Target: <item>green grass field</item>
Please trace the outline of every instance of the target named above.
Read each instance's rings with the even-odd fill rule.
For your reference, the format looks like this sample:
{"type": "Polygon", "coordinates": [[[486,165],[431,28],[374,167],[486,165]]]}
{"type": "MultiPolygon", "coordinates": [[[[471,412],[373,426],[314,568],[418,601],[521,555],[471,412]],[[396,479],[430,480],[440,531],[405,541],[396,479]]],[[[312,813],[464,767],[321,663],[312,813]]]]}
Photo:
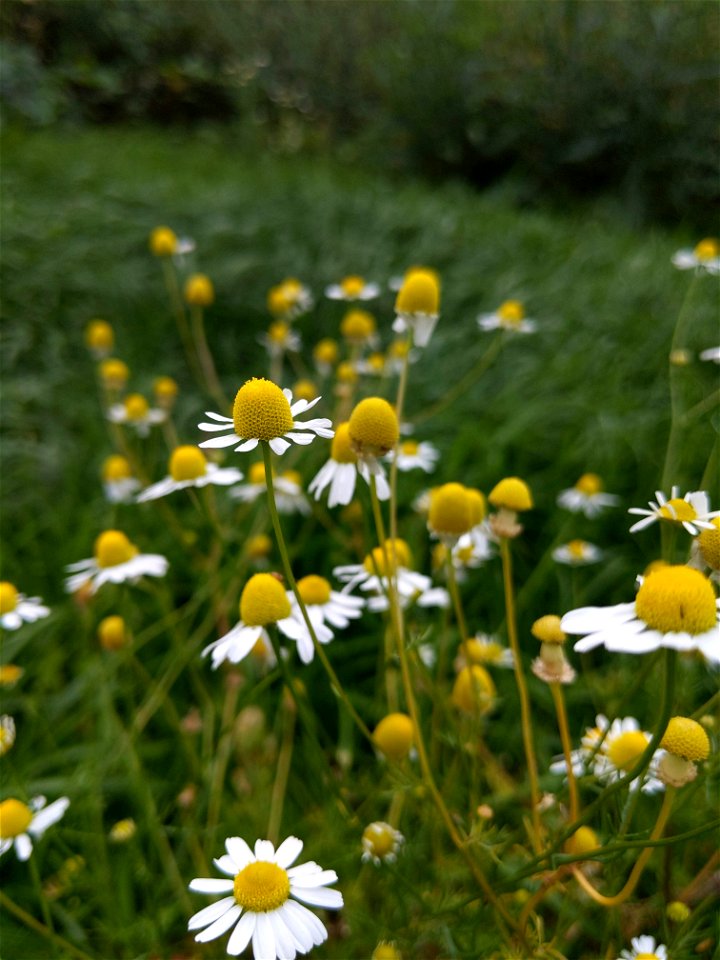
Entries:
{"type": "MultiPolygon", "coordinates": [[[[442,277],[442,315],[431,343],[411,366],[405,416],[442,454],[432,481],[416,473],[400,476],[399,521],[420,569],[428,572],[431,543],[411,501],[428,485],[456,480],[487,492],[505,475],[527,480],[536,502],[514,551],[520,642],[527,663],[538,651],[528,628],[541,614],[632,600],[634,577],[661,554],[658,526],[630,536],[627,507],[644,507],[658,489],[709,490],[717,502],[717,367],[697,355],[717,342],[717,278],[675,271],[670,256],[701,238],[627,228],[611,202],[558,212],[516,208],[510,187],[479,195],[463,185],[393,180],[314,158],[246,155],[228,133],[109,129],[5,133],[2,202],[2,577],[52,607],[50,618],[3,635],[2,662],[23,665],[25,677],[3,693],[2,711],[15,717],[18,742],[3,760],[3,796],[70,796],[71,808],[38,849],[41,881],[61,889],[48,905],[53,928],[87,957],[215,957],[225,953],[220,940],[202,948],[185,932],[188,916],[210,901],[185,890],[230,835],[264,837],[278,758],[296,723],[275,670],[265,676],[255,667],[213,674],[198,652],[217,635],[218,612],[235,623],[248,534],[270,529],[265,506],[238,507],[218,494],[219,521],[226,538],[218,561],[212,529],[190,499],[174,494],[171,520],[161,508],[106,503],[99,470],[114,448],[98,398],[95,364],[82,343],[87,321],[102,316],[115,328],[115,351],[131,368],[130,389],[149,394],[154,377],[169,374],[181,385],[174,420],[181,443],[197,444],[203,411],[218,407],[192,383],[148,235],[160,223],[198,243],[188,266],[211,276],[217,296],[204,321],[222,385],[230,397],[250,376],[268,376],[268,358],[256,337],[269,325],[266,291],[285,276],[297,276],[312,289],[318,306],[298,322],[307,366],[314,341],[337,333],[343,307],[322,297],[324,287],[351,273],[379,282],[384,292],[371,305],[384,347],[390,342],[394,297],[386,283],[414,263],[433,267],[442,277]],[[91,554],[96,535],[108,527],[123,529],[142,550],[170,558],[169,578],[134,588],[104,587],[90,605],[76,603],[63,592],[64,567],[91,554]],[[507,337],[497,358],[477,381],[468,376],[493,341],[474,321],[509,299],[521,300],[538,327],[535,335],[507,337]],[[592,521],[557,509],[555,496],[589,470],[600,475],[621,506],[592,521]],[[601,564],[572,570],[552,562],[552,546],[583,537],[607,551],[601,564]],[[94,640],[98,621],[120,613],[135,634],[132,648],[110,656],[94,640]],[[137,834],[124,845],[107,841],[109,826],[127,816],[137,821],[137,834]],[[677,443],[667,460],[672,380],[677,443]],[[673,344],[690,352],[685,366],[667,363],[673,344]],[[68,878],[67,860],[79,856],[85,864],[68,878]],[[202,717],[202,731],[191,733],[188,717],[202,717]],[[673,340],[679,315],[683,341],[673,340]]],[[[315,727],[297,724],[281,833],[305,839],[307,857],[337,871],[346,906],[317,957],[368,958],[379,939],[396,940],[405,957],[504,957],[495,926],[488,924],[463,863],[443,834],[417,769],[383,770],[352,726],[317,660],[301,672],[315,727]],[[405,850],[395,867],[360,866],[360,833],[402,793],[405,850]],[[353,766],[337,763],[338,744],[353,766]]],[[[523,752],[512,673],[497,675],[498,707],[480,722],[483,740],[514,783],[504,794],[462,745],[479,732],[470,722],[442,729],[437,770],[448,803],[464,823],[472,801],[492,804],[496,817],[474,847],[502,895],[534,889],[528,876],[511,885],[523,865],[523,752]]],[[[544,906],[546,957],[616,956],[632,935],[653,930],[684,959],[710,936],[710,908],[703,903],[681,929],[669,927],[661,904],[693,879],[713,851],[708,833],[654,856],[634,899],[644,924],[555,892],[544,906]]],[[[640,658],[600,652],[572,658],[581,678],[566,693],[574,742],[597,714],[636,716],[646,731],[657,722],[659,653],[640,658]]],[[[370,728],[386,713],[378,677],[380,622],[368,614],[327,654],[370,728]]],[[[299,577],[356,560],[347,523],[328,538],[324,506],[314,517],[287,520],[292,563],[299,577]]],[[[505,631],[502,575],[497,559],[471,574],[461,590],[471,633],[505,631]]],[[[561,748],[549,689],[530,676],[542,790],[562,790],[547,766],[561,748]]],[[[672,834],[692,831],[714,817],[716,761],[673,813],[672,834]]],[[[674,712],[694,716],[717,687],[705,663],[679,665],[674,712]]],[[[3,910],[3,956],[72,956],[3,910]]],[[[0,862],[3,887],[14,902],[46,925],[28,869],[8,854],[0,862]]],[[[457,644],[456,622],[424,612],[409,617],[414,647],[443,628],[457,644]]],[[[328,456],[327,440],[286,456],[306,485],[328,456]]],[[[167,450],[154,434],[141,450],[152,480],[164,476],[167,450]]],[[[601,885],[618,890],[633,860],[627,850],[607,864],[601,885]]],[[[615,796],[592,826],[609,843],[623,811],[615,796]]],[[[632,829],[643,840],[655,819],[657,802],[641,797],[632,829]]],[[[442,687],[419,670],[416,683],[427,717],[442,687]]],[[[679,531],[671,558],[684,563],[687,546],[679,531]]],[[[332,383],[316,415],[333,416],[332,383]]],[[[365,490],[365,539],[373,538],[365,490]]],[[[249,459],[225,457],[247,472],[249,459]]],[[[377,391],[369,379],[357,396],[377,391]]],[[[381,388],[393,400],[395,380],[381,388]]]]}

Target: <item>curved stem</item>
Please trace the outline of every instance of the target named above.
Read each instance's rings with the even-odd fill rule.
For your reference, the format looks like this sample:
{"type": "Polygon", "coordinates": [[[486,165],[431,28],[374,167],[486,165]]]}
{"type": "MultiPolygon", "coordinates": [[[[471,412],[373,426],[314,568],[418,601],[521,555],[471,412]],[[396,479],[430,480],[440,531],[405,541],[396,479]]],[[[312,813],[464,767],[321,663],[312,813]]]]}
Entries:
{"type": "Polygon", "coordinates": [[[221,410],[227,411],[229,404],[223,393],[212,356],[207,341],[204,325],[204,315],[201,307],[196,306],[191,309],[192,334],[196,352],[206,387],[213,397],[220,405],[221,410]]]}
{"type": "Polygon", "coordinates": [[[562,687],[558,682],[549,684],[555,705],[566,768],[570,801],[570,822],[576,821],[580,811],[577,782],[573,770],[571,755],[571,743],[562,687]]]}

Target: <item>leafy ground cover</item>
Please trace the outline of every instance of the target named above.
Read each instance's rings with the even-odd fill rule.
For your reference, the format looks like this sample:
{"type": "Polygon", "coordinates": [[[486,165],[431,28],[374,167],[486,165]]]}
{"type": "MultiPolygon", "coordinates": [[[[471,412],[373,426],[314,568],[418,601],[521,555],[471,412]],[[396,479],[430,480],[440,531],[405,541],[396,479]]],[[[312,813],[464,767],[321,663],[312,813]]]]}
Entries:
{"type": "MultiPolygon", "coordinates": [[[[217,293],[204,321],[220,379],[230,397],[247,377],[268,375],[268,358],[257,336],[268,326],[266,291],[285,276],[299,276],[315,293],[317,308],[296,323],[307,349],[324,336],[337,337],[343,306],[323,298],[323,287],[351,273],[379,282],[384,292],[372,306],[384,346],[390,343],[394,296],[386,282],[414,263],[431,265],[442,277],[442,316],[432,341],[411,366],[405,416],[441,453],[436,482],[455,480],[488,492],[502,476],[520,475],[533,490],[535,506],[515,551],[519,637],[528,663],[538,647],[529,630],[536,617],[588,603],[606,605],[631,599],[634,577],[661,554],[656,527],[629,537],[626,507],[643,506],[658,488],[706,489],[717,476],[715,368],[697,357],[717,339],[717,279],[674,271],[670,256],[699,239],[656,231],[639,234],[617,224],[611,204],[581,207],[562,215],[519,210],[502,190],[477,195],[461,184],[433,187],[300,159],[245,156],[230,137],[209,130],[190,136],[142,130],[6,133],[3,170],[2,527],[4,577],[46,600],[53,615],[4,638],[3,662],[23,663],[26,676],[3,696],[3,712],[16,716],[17,744],[5,758],[4,795],[70,796],[72,805],[40,860],[49,918],[63,937],[89,956],[219,955],[218,943],[201,949],[184,931],[196,903],[185,890],[232,834],[264,837],[278,759],[295,743],[281,832],[304,837],[312,858],[337,870],[347,905],[318,956],[368,957],[379,939],[395,939],[408,956],[489,957],[502,948],[495,927],[479,923],[477,890],[439,832],[426,788],[412,768],[382,773],[333,696],[317,660],[301,674],[317,726],[306,729],[283,700],[276,671],[210,671],[198,652],[217,635],[212,593],[222,591],[225,617],[233,624],[238,596],[224,596],[249,565],[244,550],[249,531],[271,530],[264,505],[219,507],[226,542],[216,581],[203,576],[215,542],[205,516],[184,500],[175,519],[136,504],[110,505],[103,497],[99,471],[114,447],[97,396],[95,364],[83,345],[83,330],[94,316],[110,321],[133,388],[149,394],[156,376],[171,375],[181,386],[173,421],[182,442],[196,443],[203,410],[218,407],[192,383],[157,263],[148,253],[147,236],[161,222],[198,243],[184,268],[209,273],[217,293]],[[90,604],[69,600],[63,592],[63,568],[88,554],[99,531],[122,528],[146,551],[170,556],[173,585],[135,591],[105,587],[90,604]],[[405,849],[397,865],[360,866],[360,833],[402,794],[405,849]],[[593,521],[557,510],[556,495],[591,470],[622,505],[593,521]],[[477,329],[476,317],[511,299],[521,300],[538,331],[500,341],[494,363],[487,354],[494,337],[477,329]],[[100,618],[119,611],[135,632],[133,648],[114,656],[98,649],[95,633],[100,618]],[[606,550],[601,564],[570,570],[551,560],[552,547],[581,536],[606,550]],[[111,824],[130,816],[138,828],[125,844],[107,840],[111,824]],[[686,322],[683,363],[667,365],[680,314],[686,322]],[[672,380],[677,418],[675,451],[667,461],[672,380]]],[[[514,785],[504,792],[462,746],[477,728],[459,725],[439,737],[437,773],[457,818],[473,821],[471,801],[490,803],[496,816],[477,842],[500,887],[523,862],[512,840],[521,829],[523,746],[511,673],[497,676],[497,709],[480,721],[483,739],[514,785]]],[[[639,716],[645,730],[655,720],[657,684],[632,686],[639,658],[593,653],[566,698],[575,741],[597,714],[639,716]]],[[[640,916],[687,952],[708,938],[707,909],[676,935],[659,902],[690,883],[709,856],[707,836],[654,859],[638,891],[640,916]]],[[[629,943],[627,917],[556,896],[545,907],[544,922],[560,931],[552,948],[577,958],[629,943]]],[[[385,712],[377,682],[379,625],[367,617],[328,652],[357,709],[373,727],[385,712]]],[[[321,507],[313,517],[287,520],[292,561],[302,575],[350,561],[348,527],[329,540],[322,528],[329,516],[321,507]]],[[[505,629],[502,571],[497,560],[470,574],[462,594],[471,632],[505,629]]],[[[547,764],[560,747],[549,690],[532,680],[542,790],[563,791],[547,764]]],[[[402,529],[422,570],[429,570],[432,543],[411,504],[429,481],[412,473],[399,486],[402,529]]],[[[709,699],[715,685],[703,662],[690,662],[678,680],[677,708],[690,715],[709,699]]],[[[43,956],[48,944],[6,911],[3,938],[7,955],[43,956]]],[[[0,866],[13,901],[40,917],[30,873],[6,856],[0,866]]],[[[672,820],[677,834],[701,826],[713,799],[710,775],[672,820]]],[[[328,456],[317,442],[292,462],[306,485],[328,456]]],[[[153,480],[163,475],[168,450],[153,434],[142,455],[153,480]]],[[[634,830],[644,839],[656,816],[650,797],[639,799],[634,830]]],[[[611,804],[594,827],[609,842],[620,812],[611,804]]],[[[606,869],[608,887],[617,890],[627,863],[627,851],[606,869]]],[[[412,620],[416,642],[433,632],[426,616],[412,620]]],[[[363,379],[355,397],[377,392],[377,382],[363,379]]],[[[427,706],[438,694],[429,679],[420,692],[427,706]]]]}

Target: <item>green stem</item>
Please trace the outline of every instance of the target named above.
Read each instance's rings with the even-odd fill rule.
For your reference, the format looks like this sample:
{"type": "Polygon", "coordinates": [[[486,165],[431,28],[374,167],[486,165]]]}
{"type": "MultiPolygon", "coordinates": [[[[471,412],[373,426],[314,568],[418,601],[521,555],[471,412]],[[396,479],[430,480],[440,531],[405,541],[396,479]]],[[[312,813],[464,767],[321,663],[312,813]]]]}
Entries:
{"type": "Polygon", "coordinates": [[[229,403],[223,393],[212,356],[207,341],[204,324],[204,316],[202,307],[196,306],[191,309],[192,334],[196,352],[207,390],[219,404],[222,411],[226,411],[229,407],[229,403]]]}
{"type": "Polygon", "coordinates": [[[4,892],[0,891],[0,905],[15,917],[27,927],[79,960],[93,960],[90,956],[34,918],[19,906],[9,897],[4,892]]]}
{"type": "MultiPolygon", "coordinates": [[[[678,478],[678,464],[682,443],[682,422],[683,416],[681,408],[681,381],[685,368],[674,363],[670,359],[669,367],[671,422],[661,483],[662,491],[668,490],[678,478]]],[[[671,344],[670,357],[677,350],[685,347],[687,320],[690,315],[689,307],[699,274],[696,272],[687,288],[685,297],[680,309],[671,344]]]]}
{"type": "Polygon", "coordinates": [[[267,832],[267,838],[276,845],[278,841],[292,757],[295,725],[295,711],[281,701],[283,729],[282,741],[277,761],[276,774],[272,792],[269,818],[267,832]]]}
{"type": "Polygon", "coordinates": [[[36,860],[36,854],[33,852],[29,859],[28,863],[33,886],[39,901],[44,922],[46,927],[54,934],[54,927],[48,904],[45,895],[43,891],[36,860]]]}

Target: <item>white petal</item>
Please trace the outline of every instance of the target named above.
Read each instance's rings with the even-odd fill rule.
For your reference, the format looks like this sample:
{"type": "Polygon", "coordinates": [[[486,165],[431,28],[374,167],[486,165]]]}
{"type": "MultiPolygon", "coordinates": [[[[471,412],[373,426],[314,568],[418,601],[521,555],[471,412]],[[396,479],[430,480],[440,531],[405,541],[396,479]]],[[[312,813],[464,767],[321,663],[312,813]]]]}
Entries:
{"type": "Polygon", "coordinates": [[[315,439],[315,435],[311,433],[302,433],[291,431],[283,435],[288,439],[299,445],[309,445],[315,439]]]}
{"type": "Polygon", "coordinates": [[[662,644],[662,635],[657,631],[646,631],[634,634],[625,630],[606,633],[605,646],[608,651],[615,652],[622,652],[634,654],[640,654],[650,652],[660,648],[662,644]]]}
{"type": "Polygon", "coordinates": [[[295,902],[289,899],[276,913],[290,933],[297,949],[301,953],[307,953],[312,950],[314,944],[314,940],[309,926],[293,914],[293,910],[287,908],[295,902]]]}
{"type": "Polygon", "coordinates": [[[205,415],[211,419],[221,422],[229,423],[233,423],[233,418],[215,413],[210,411],[204,411],[205,415]]]}
{"type": "MultiPolygon", "coordinates": [[[[289,899],[283,906],[284,912],[284,917],[287,923],[287,914],[291,914],[294,924],[301,925],[309,932],[315,945],[319,945],[327,939],[328,935],[327,930],[318,918],[310,911],[299,903],[289,899]]],[[[295,932],[295,926],[290,928],[295,932]]]]}
{"type": "Polygon", "coordinates": [[[234,432],[225,436],[214,437],[197,444],[201,448],[222,448],[231,446],[237,443],[238,437],[234,432]]]}
{"type": "Polygon", "coordinates": [[[236,904],[232,906],[213,923],[195,937],[196,942],[208,942],[224,934],[238,919],[242,912],[240,907],[236,904]]]}
{"type": "Polygon", "coordinates": [[[245,440],[237,447],[235,452],[247,452],[254,449],[258,446],[259,442],[258,438],[251,438],[246,440],[245,440]]]}
{"type": "Polygon", "coordinates": [[[216,423],[211,423],[201,422],[197,425],[200,430],[207,432],[228,432],[228,424],[224,423],[220,424],[216,423]]]}
{"type": "Polygon", "coordinates": [[[301,874],[294,878],[291,884],[291,891],[295,891],[298,888],[311,888],[334,883],[338,880],[337,873],[333,870],[321,870],[315,873],[301,874]]]}
{"type": "Polygon", "coordinates": [[[254,933],[256,921],[258,915],[252,912],[246,912],[241,917],[227,944],[226,948],[228,955],[238,955],[246,948],[254,933]]]}
{"type": "Polygon", "coordinates": [[[216,902],[202,909],[191,917],[188,923],[188,931],[200,929],[211,924],[224,914],[235,904],[235,900],[234,896],[230,896],[216,902]]]}
{"type": "Polygon", "coordinates": [[[295,861],[300,854],[303,848],[303,841],[294,836],[289,836],[279,846],[275,854],[275,863],[287,870],[295,861]]]}
{"type": "Polygon", "coordinates": [[[65,797],[57,800],[36,814],[28,828],[28,832],[36,837],[41,837],[47,828],[61,819],[70,803],[69,798],[65,797]]]}
{"type": "Polygon", "coordinates": [[[305,903],[316,906],[334,910],[340,909],[343,905],[343,899],[342,894],[338,891],[322,887],[315,889],[309,889],[305,888],[301,889],[293,888],[293,896],[297,899],[305,903]]]}
{"type": "Polygon", "coordinates": [[[296,942],[284,921],[281,913],[278,909],[268,914],[270,922],[272,926],[275,937],[277,954],[280,960],[294,960],[297,953],[297,949],[296,942]]]}
{"type": "Polygon", "coordinates": [[[328,499],[328,507],[331,508],[338,504],[347,505],[351,500],[355,490],[356,476],[357,472],[354,464],[342,464],[338,463],[333,476],[328,499]]]}
{"type": "Polygon", "coordinates": [[[268,441],[269,446],[274,453],[279,456],[283,454],[292,445],[281,437],[277,437],[268,441]]]}
{"type": "Polygon", "coordinates": [[[22,833],[15,838],[15,847],[17,858],[22,862],[27,861],[31,856],[33,848],[32,842],[27,833],[22,833]]]}
{"type": "Polygon", "coordinates": [[[227,838],[225,844],[227,852],[234,862],[236,867],[236,872],[240,872],[244,867],[255,860],[255,856],[247,843],[243,838],[235,836],[227,838]]]}
{"type": "Polygon", "coordinates": [[[232,880],[228,880],[212,878],[194,878],[189,885],[189,889],[194,892],[211,894],[218,893],[228,893],[232,891],[234,885],[232,880]]]}
{"type": "Polygon", "coordinates": [[[214,865],[225,875],[234,877],[239,871],[239,869],[232,857],[226,854],[213,860],[214,865]]]}
{"type": "Polygon", "coordinates": [[[563,616],[561,622],[561,629],[568,633],[576,634],[589,633],[624,623],[632,619],[635,613],[635,603],[627,603],[609,607],[590,607],[580,608],[570,611],[563,616]]]}
{"type": "Polygon", "coordinates": [[[277,622],[277,626],[283,634],[289,638],[298,641],[307,631],[306,625],[300,623],[291,616],[277,622]]]}
{"type": "Polygon", "coordinates": [[[275,850],[273,843],[268,840],[257,839],[255,843],[254,850],[255,856],[258,861],[274,862],[275,850]]]}
{"type": "Polygon", "coordinates": [[[324,489],[331,481],[335,471],[336,462],[331,459],[324,464],[313,479],[308,486],[308,493],[314,494],[316,500],[320,499],[324,489]]]}
{"type": "Polygon", "coordinates": [[[262,912],[257,914],[255,929],[252,942],[253,952],[255,960],[276,960],[277,954],[275,944],[275,939],[274,932],[267,913],[262,912]]]}

